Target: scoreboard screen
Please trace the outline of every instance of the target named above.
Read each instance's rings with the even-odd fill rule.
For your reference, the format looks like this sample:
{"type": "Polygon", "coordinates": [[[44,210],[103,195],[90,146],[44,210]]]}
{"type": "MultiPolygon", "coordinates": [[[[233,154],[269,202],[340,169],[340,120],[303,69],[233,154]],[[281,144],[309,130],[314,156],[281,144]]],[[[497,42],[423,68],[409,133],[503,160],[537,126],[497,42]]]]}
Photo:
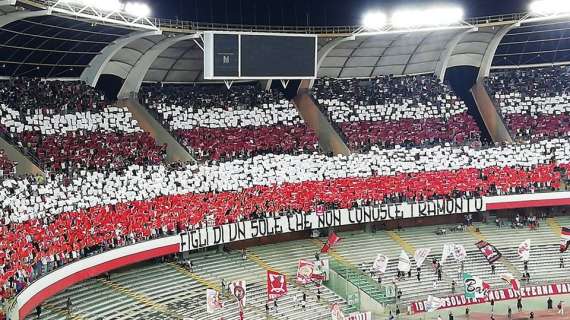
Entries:
{"type": "Polygon", "coordinates": [[[217,32],[204,32],[204,78],[210,80],[270,79],[312,79],[316,77],[317,41],[316,35],[245,33],[217,32]]]}

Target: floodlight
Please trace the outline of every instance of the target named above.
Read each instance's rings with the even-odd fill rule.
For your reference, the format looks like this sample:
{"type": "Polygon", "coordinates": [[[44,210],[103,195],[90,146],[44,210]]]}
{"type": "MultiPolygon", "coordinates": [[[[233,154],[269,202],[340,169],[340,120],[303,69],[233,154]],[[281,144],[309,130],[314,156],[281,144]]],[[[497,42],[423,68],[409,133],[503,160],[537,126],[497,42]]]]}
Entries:
{"type": "Polygon", "coordinates": [[[529,8],[532,13],[543,15],[548,15],[559,14],[570,13],[570,1],[566,0],[539,0],[531,3],[529,8]]]}
{"type": "Polygon", "coordinates": [[[433,26],[449,26],[460,22],[463,20],[464,14],[463,9],[459,7],[430,7],[426,8],[412,9],[413,8],[397,10],[393,13],[390,20],[391,25],[395,28],[407,28],[433,26]]]}
{"type": "Polygon", "coordinates": [[[367,29],[381,29],[386,26],[387,22],[387,17],[383,12],[379,11],[370,11],[364,15],[362,21],[362,25],[367,29]]]}
{"type": "Polygon", "coordinates": [[[150,15],[151,11],[150,7],[147,4],[138,2],[129,2],[125,4],[125,12],[133,16],[140,17],[146,17],[150,15]]]}

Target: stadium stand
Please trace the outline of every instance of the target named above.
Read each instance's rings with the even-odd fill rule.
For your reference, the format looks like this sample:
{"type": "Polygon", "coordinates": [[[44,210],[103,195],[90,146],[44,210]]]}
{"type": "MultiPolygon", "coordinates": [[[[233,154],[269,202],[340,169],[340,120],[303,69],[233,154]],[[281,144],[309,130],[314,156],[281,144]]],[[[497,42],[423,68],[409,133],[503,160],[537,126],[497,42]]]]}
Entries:
{"type": "MultiPolygon", "coordinates": [[[[363,273],[368,275],[372,262],[377,254],[386,254],[390,259],[386,273],[382,275],[382,285],[394,285],[403,293],[398,303],[403,313],[408,309],[409,303],[430,295],[443,296],[452,294],[451,283],[453,279],[458,284],[455,293],[463,292],[459,275],[460,264],[451,257],[443,265],[443,278],[434,289],[433,282],[437,277],[431,266],[432,259],[441,260],[443,243],[463,245],[467,250],[467,257],[464,263],[464,270],[489,282],[493,289],[502,288],[509,286],[499,277],[500,273],[522,271],[523,267],[517,252],[518,244],[530,238],[532,245],[529,269],[533,279],[527,284],[541,284],[567,280],[567,269],[557,267],[560,255],[558,248],[559,235],[547,226],[547,220],[539,219],[540,228],[532,230],[526,226],[522,228],[498,228],[490,221],[486,223],[475,222],[471,230],[478,228],[479,233],[467,230],[438,235],[434,231],[443,228],[450,230],[458,224],[406,228],[396,231],[379,230],[374,233],[358,231],[338,233],[343,239],[330,255],[322,254],[320,259],[343,260],[362,269],[363,273]],[[402,241],[412,248],[430,248],[431,252],[422,267],[420,282],[416,277],[416,266],[413,262],[412,277],[396,278],[398,257],[402,249],[402,241]],[[492,276],[490,266],[473,244],[482,236],[501,251],[506,259],[496,262],[496,274],[492,276]],[[394,241],[394,233],[402,240],[394,241]]],[[[191,254],[188,258],[194,264],[191,271],[174,262],[157,262],[115,272],[107,280],[103,278],[90,280],[74,286],[47,301],[48,309],[43,312],[46,319],[60,319],[68,297],[73,299],[73,315],[92,318],[98,311],[103,316],[115,315],[115,319],[130,319],[144,316],[153,319],[172,314],[200,319],[213,319],[222,315],[221,313],[206,314],[203,296],[207,284],[217,288],[223,279],[226,284],[234,280],[246,280],[248,284],[248,304],[250,309],[246,308],[246,315],[263,317],[266,298],[263,280],[266,270],[258,265],[259,261],[290,276],[296,273],[298,259],[311,259],[320,245],[312,240],[298,240],[267,245],[250,247],[247,252],[248,257],[245,261],[239,251],[219,253],[211,252],[191,254]],[[140,303],[139,299],[148,299],[152,304],[140,303]]],[[[277,313],[271,307],[269,316],[275,319],[325,319],[329,317],[328,304],[342,301],[325,287],[321,287],[321,304],[316,299],[316,289],[312,284],[305,287],[290,287],[290,294],[280,299],[277,313]],[[303,312],[297,303],[302,291],[307,293],[307,312],[303,312]]],[[[226,297],[225,318],[237,317],[237,304],[226,297]]],[[[570,223],[567,217],[548,218],[562,225],[570,223]]],[[[535,213],[540,218],[541,210],[535,213]]],[[[379,274],[373,274],[374,281],[379,274]]],[[[510,218],[501,216],[506,221],[510,218]]]]}
{"type": "Polygon", "coordinates": [[[530,140],[544,139],[551,137],[566,137],[570,131],[570,111],[568,101],[568,87],[565,85],[570,78],[567,66],[558,66],[556,67],[534,68],[494,71],[486,81],[486,86],[495,99],[496,104],[506,121],[508,127],[517,139],[530,140]]]}
{"type": "Polygon", "coordinates": [[[368,80],[348,80],[324,78],[317,81],[313,90],[318,101],[326,108],[330,121],[338,123],[341,129],[345,134],[352,149],[360,150],[371,145],[379,145],[383,147],[391,147],[404,144],[417,145],[434,145],[448,142],[465,143],[479,140],[480,132],[473,118],[468,114],[466,104],[455,96],[448,85],[443,83],[433,75],[418,75],[401,77],[383,76],[368,80]]]}
{"type": "MultiPolygon", "coordinates": [[[[62,316],[56,310],[65,310],[67,297],[73,298],[74,306],[72,313],[87,317],[108,316],[117,319],[131,319],[136,318],[155,319],[191,317],[198,319],[239,319],[237,301],[226,294],[224,298],[225,309],[208,315],[204,301],[204,293],[208,286],[220,289],[222,278],[225,284],[235,280],[246,280],[248,290],[245,311],[245,318],[265,318],[266,291],[265,286],[265,270],[250,260],[243,260],[238,252],[222,253],[208,253],[192,256],[193,273],[174,261],[148,264],[132,269],[112,273],[109,280],[102,278],[88,281],[70,288],[47,302],[51,309],[44,312],[45,319],[58,319],[62,316]],[[140,304],[141,299],[152,301],[152,305],[140,304]],[[104,295],[108,299],[99,299],[104,295]]],[[[345,302],[330,290],[323,286],[318,289],[313,285],[296,287],[291,280],[288,295],[279,299],[277,312],[271,303],[269,317],[275,319],[323,319],[330,314],[329,303],[337,302],[346,307],[345,302]],[[303,292],[308,298],[303,310],[300,302],[303,292]],[[321,291],[320,302],[316,298],[317,290],[321,291]]]]}
{"type": "Polygon", "coordinates": [[[199,159],[228,160],[270,153],[287,153],[312,152],[316,150],[317,138],[313,131],[305,126],[293,106],[277,91],[264,91],[253,85],[235,85],[229,91],[225,86],[215,85],[197,85],[195,86],[144,86],[141,93],[141,102],[146,105],[165,126],[199,159]]]}
{"type": "Polygon", "coordinates": [[[533,144],[500,147],[477,150],[466,147],[435,147],[431,149],[408,149],[378,150],[365,154],[355,154],[345,157],[270,155],[209,166],[195,165],[170,169],[163,166],[131,167],[123,173],[83,172],[72,180],[65,176],[56,176],[36,185],[34,180],[5,180],[1,203],[6,209],[3,217],[2,250],[6,262],[2,281],[17,292],[39,275],[91,253],[151,238],[167,235],[198,226],[208,221],[220,224],[262,215],[311,211],[318,202],[330,207],[349,208],[357,205],[383,201],[398,202],[466,195],[507,194],[526,192],[551,191],[558,189],[563,172],[554,164],[549,164],[553,157],[561,163],[568,163],[570,144],[562,139],[533,144]],[[554,153],[543,153],[545,148],[554,153]]]}
{"type": "MultiPolygon", "coordinates": [[[[42,303],[42,319],[239,319],[241,311],[222,283],[246,279],[248,292],[245,314],[248,319],[318,320],[331,318],[331,303],[339,303],[346,312],[358,310],[353,298],[338,288],[296,284],[298,259],[317,259],[325,238],[315,238],[332,230],[289,229],[287,233],[260,239],[205,248],[211,243],[189,246],[194,252],[165,256],[78,283],[45,301],[41,300],[84,276],[90,277],[107,267],[112,268],[185,249],[183,232],[253,219],[328,214],[326,210],[349,209],[428,200],[496,196],[489,204],[506,206],[568,204],[568,187],[570,179],[570,113],[568,97],[568,66],[509,70],[528,62],[554,64],[568,58],[562,37],[554,50],[549,50],[559,33],[539,39],[535,35],[568,30],[567,23],[541,15],[535,25],[532,14],[471,19],[424,30],[423,21],[409,30],[398,29],[391,14],[389,24],[372,33],[367,27],[286,27],[218,25],[150,18],[145,3],[34,0],[30,1],[0,1],[1,26],[0,136],[11,146],[0,152],[0,301],[20,316],[42,303]],[[208,82],[207,36],[201,32],[214,29],[249,33],[255,31],[316,34],[315,80],[309,92],[318,106],[304,109],[300,100],[310,101],[305,94],[291,102],[299,86],[263,91],[261,84],[234,79],[224,84],[208,82]],[[458,72],[462,77],[487,75],[500,58],[506,70],[492,72],[485,83],[516,142],[511,145],[482,145],[493,131],[481,121],[497,120],[488,99],[484,100],[493,113],[484,117],[481,102],[459,93],[451,71],[477,65],[476,71],[458,72]],[[267,305],[266,270],[280,271],[289,277],[289,294],[279,299],[279,309],[267,305]],[[222,289],[226,309],[207,314],[204,294],[207,288],[222,289]],[[18,176],[11,158],[34,163],[18,166],[18,176]],[[529,35],[520,41],[513,37],[516,28],[529,35]],[[113,106],[108,91],[123,99],[113,106]],[[191,159],[190,152],[199,161],[168,163],[191,159]],[[156,142],[169,141],[170,150],[156,142]],[[42,175],[20,175],[20,170],[42,175]],[[302,294],[309,296],[301,308],[302,294]],[[189,151],[182,150],[173,137],[189,151]]],[[[482,238],[497,246],[504,256],[496,264],[498,274],[509,272],[522,279],[524,268],[515,250],[522,240],[532,240],[530,271],[534,284],[568,280],[567,269],[558,267],[561,227],[570,224],[570,217],[559,216],[544,220],[546,209],[524,209],[488,217],[488,212],[475,215],[475,225],[461,223],[461,215],[399,220],[341,227],[342,242],[319,258],[331,260],[331,269],[382,303],[396,303],[402,310],[429,295],[444,296],[461,290],[462,270],[485,279],[495,288],[508,286],[497,276],[490,274],[490,266],[473,244],[482,238]],[[396,279],[398,255],[421,247],[433,249],[420,273],[396,279]],[[468,251],[463,265],[451,258],[443,264],[443,279],[439,282],[428,261],[440,260],[443,243],[462,244],[468,251]],[[390,256],[386,274],[369,273],[378,252],[390,256]],[[392,285],[404,294],[392,300],[384,290],[392,285]],[[437,220],[450,224],[424,226],[437,220]]]]}
{"type": "Polygon", "coordinates": [[[19,79],[2,82],[0,86],[0,113],[4,136],[10,141],[14,141],[46,169],[55,172],[86,169],[90,170],[121,169],[133,164],[144,165],[161,163],[165,153],[165,146],[158,146],[149,134],[142,131],[137,123],[125,109],[111,106],[101,93],[79,82],[42,81],[35,79],[19,79]]]}
{"type": "MultiPolygon", "coordinates": [[[[199,158],[210,158],[215,160],[256,155],[262,153],[291,153],[316,151],[317,138],[312,131],[302,126],[302,121],[294,107],[276,91],[265,92],[253,85],[235,85],[228,91],[224,86],[204,85],[190,86],[145,86],[141,92],[141,100],[179,139],[188,148],[194,150],[199,158]]],[[[414,76],[410,77],[382,77],[365,81],[324,79],[317,81],[313,90],[318,101],[331,121],[337,125],[347,140],[351,149],[365,151],[375,144],[385,148],[403,144],[414,145],[436,145],[448,142],[465,143],[479,140],[480,133],[474,120],[466,113],[467,109],[464,103],[455,96],[448,87],[432,76],[414,76]]]]}

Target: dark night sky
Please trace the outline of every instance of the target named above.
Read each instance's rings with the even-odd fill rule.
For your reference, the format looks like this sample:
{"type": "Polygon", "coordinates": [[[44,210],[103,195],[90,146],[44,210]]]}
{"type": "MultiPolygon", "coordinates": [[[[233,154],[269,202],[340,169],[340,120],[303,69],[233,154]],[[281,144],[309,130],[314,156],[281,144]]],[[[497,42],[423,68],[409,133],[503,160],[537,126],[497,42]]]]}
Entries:
{"type": "Polygon", "coordinates": [[[207,22],[228,23],[287,25],[306,25],[308,20],[308,25],[348,25],[359,24],[362,13],[369,9],[379,9],[389,12],[394,8],[409,5],[419,4],[426,5],[431,3],[444,4],[454,3],[462,5],[466,12],[466,17],[473,17],[520,12],[525,12],[531,0],[441,0],[437,1],[427,0],[141,0],[147,2],[153,9],[153,16],[168,18],[207,22]]]}

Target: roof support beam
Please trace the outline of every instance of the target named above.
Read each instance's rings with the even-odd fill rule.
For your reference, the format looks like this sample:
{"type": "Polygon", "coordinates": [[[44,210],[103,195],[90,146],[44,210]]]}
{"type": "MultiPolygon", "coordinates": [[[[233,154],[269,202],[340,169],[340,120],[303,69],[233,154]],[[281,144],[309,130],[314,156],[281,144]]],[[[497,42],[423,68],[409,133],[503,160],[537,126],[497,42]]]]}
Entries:
{"type": "MultiPolygon", "coordinates": [[[[16,21],[21,20],[28,18],[40,16],[49,15],[52,13],[48,10],[40,10],[38,11],[19,11],[0,16],[0,27],[3,27],[11,23],[16,21]]],[[[1,1],[0,4],[1,6],[1,1]]]]}
{"type": "MultiPolygon", "coordinates": [[[[346,37],[342,37],[332,40],[323,46],[317,53],[317,75],[323,62],[330,52],[340,44],[347,41],[352,41],[356,39],[354,35],[352,36],[346,37]]],[[[312,87],[314,83],[314,79],[310,81],[309,88],[311,88],[312,87]]]]}
{"type": "Polygon", "coordinates": [[[446,70],[448,66],[451,55],[453,51],[464,36],[471,32],[478,31],[474,28],[459,33],[451,39],[446,47],[442,52],[439,59],[434,73],[442,82],[445,76],[446,70]]]}
{"type": "Polygon", "coordinates": [[[151,65],[163,51],[175,44],[182,41],[194,39],[200,36],[196,34],[192,34],[188,35],[168,37],[157,43],[142,56],[139,59],[129,72],[118,95],[118,99],[127,98],[133,94],[138,93],[143,80],[151,65]]]}
{"type": "Polygon", "coordinates": [[[520,26],[520,22],[516,22],[518,23],[513,23],[509,25],[503,26],[495,35],[491,40],[488,45],[482,60],[477,80],[481,80],[489,75],[494,56],[499,45],[502,40],[507,33],[516,27],[520,26]]]}
{"type": "Polygon", "coordinates": [[[82,81],[93,87],[95,86],[105,67],[115,54],[117,54],[122,48],[136,40],[149,36],[160,35],[163,33],[157,30],[157,31],[136,32],[128,34],[114,41],[104,48],[98,55],[94,57],[87,68],[85,68],[80,77],[82,81]]]}

